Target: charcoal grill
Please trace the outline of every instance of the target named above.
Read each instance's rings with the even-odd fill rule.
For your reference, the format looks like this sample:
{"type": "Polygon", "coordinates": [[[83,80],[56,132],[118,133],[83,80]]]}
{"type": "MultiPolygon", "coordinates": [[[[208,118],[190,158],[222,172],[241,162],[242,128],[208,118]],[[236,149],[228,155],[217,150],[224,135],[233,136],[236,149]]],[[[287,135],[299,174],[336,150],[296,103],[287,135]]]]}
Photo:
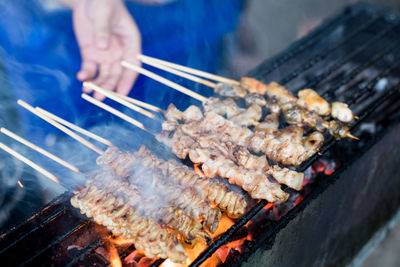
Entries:
{"type": "MultiPolygon", "coordinates": [[[[305,199],[298,203],[280,204],[272,207],[264,200],[258,202],[230,228],[218,237],[192,262],[190,266],[198,266],[220,252],[227,243],[242,238],[250,233],[252,237],[241,244],[240,249],[230,249],[219,265],[284,266],[300,265],[305,266],[336,266],[348,263],[376,231],[387,222],[400,206],[400,195],[396,189],[400,187],[400,177],[396,168],[400,163],[400,151],[391,148],[400,146],[400,71],[400,51],[396,48],[400,46],[400,14],[373,5],[357,4],[346,8],[307,36],[298,41],[278,55],[266,61],[248,75],[265,82],[277,81],[295,92],[301,88],[313,87],[329,101],[342,101],[348,103],[359,118],[352,126],[352,131],[362,141],[344,140],[339,142],[327,135],[321,153],[312,157],[300,167],[298,171],[306,171],[313,180],[299,193],[305,199]],[[333,173],[315,172],[323,162],[335,162],[336,169],[333,173]]],[[[104,244],[94,223],[80,216],[69,203],[70,193],[65,193],[21,225],[0,236],[0,261],[11,266],[25,265],[44,266],[71,266],[108,265],[107,259],[98,251],[104,244]]],[[[133,245],[119,249],[121,259],[135,250],[133,245]]],[[[159,266],[164,260],[153,260],[146,265],[159,266]]],[[[291,192],[298,199],[299,194],[291,192]]]]}

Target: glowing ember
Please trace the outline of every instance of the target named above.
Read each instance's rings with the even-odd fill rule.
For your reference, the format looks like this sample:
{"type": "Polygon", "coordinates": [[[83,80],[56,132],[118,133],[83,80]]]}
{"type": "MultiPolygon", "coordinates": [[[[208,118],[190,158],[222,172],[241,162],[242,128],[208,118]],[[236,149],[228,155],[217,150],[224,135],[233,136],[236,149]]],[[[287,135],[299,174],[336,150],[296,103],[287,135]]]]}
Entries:
{"type": "Polygon", "coordinates": [[[268,210],[272,208],[274,204],[273,203],[269,203],[262,209],[267,210],[268,210]]]}
{"type": "Polygon", "coordinates": [[[223,215],[220,220],[219,225],[217,229],[211,236],[213,239],[216,236],[221,234],[227,231],[234,223],[230,218],[225,215],[223,215]]]}
{"type": "Polygon", "coordinates": [[[221,262],[225,263],[227,256],[228,256],[231,249],[231,248],[224,246],[222,247],[216,252],[218,256],[221,261],[221,262]]]}
{"type": "Polygon", "coordinates": [[[298,205],[304,198],[304,196],[303,195],[299,195],[299,196],[295,201],[295,205],[298,205]]]}
{"type": "Polygon", "coordinates": [[[199,165],[200,164],[195,164],[194,166],[194,170],[196,173],[197,174],[201,177],[205,177],[205,175],[201,169],[199,165]]]}
{"type": "Polygon", "coordinates": [[[21,183],[19,179],[18,182],[17,182],[20,187],[23,188],[24,187],[22,183],[21,183]]]}
{"type": "Polygon", "coordinates": [[[132,245],[134,243],[132,239],[125,239],[121,237],[117,237],[110,240],[110,241],[113,245],[118,246],[132,245]]]}
{"type": "Polygon", "coordinates": [[[110,260],[110,265],[113,267],[122,267],[122,263],[117,250],[114,245],[110,245],[108,248],[108,251],[110,255],[109,262],[110,260]]]}

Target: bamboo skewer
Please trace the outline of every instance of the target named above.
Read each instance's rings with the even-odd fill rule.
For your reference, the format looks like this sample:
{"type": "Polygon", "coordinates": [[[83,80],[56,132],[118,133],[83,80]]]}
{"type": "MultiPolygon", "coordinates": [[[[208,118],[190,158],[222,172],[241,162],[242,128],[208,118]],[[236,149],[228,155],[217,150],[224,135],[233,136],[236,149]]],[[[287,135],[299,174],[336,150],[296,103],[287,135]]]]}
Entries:
{"type": "Polygon", "coordinates": [[[45,176],[51,180],[59,184],[60,184],[59,179],[54,175],[38,165],[33,162],[20,154],[14,150],[4,144],[0,142],[0,148],[26,164],[45,176]]]}
{"type": "Polygon", "coordinates": [[[91,143],[59,123],[53,120],[37,110],[25,102],[19,99],[17,103],[26,109],[44,120],[57,128],[76,140],[99,154],[103,154],[103,151],[91,143]]]}
{"type": "Polygon", "coordinates": [[[195,69],[177,64],[147,56],[143,55],[138,55],[137,58],[142,61],[144,62],[144,60],[151,61],[155,62],[168,67],[188,73],[195,75],[212,80],[225,83],[237,85],[241,85],[238,81],[220,76],[209,73],[195,69]]]}
{"type": "Polygon", "coordinates": [[[155,118],[155,115],[148,111],[143,109],[142,108],[127,101],[104,89],[92,83],[88,82],[83,82],[83,87],[89,88],[100,93],[113,100],[137,112],[141,113],[141,114],[150,118],[153,119],[155,118]]]}
{"type": "Polygon", "coordinates": [[[350,133],[347,133],[346,137],[351,138],[357,140],[361,140],[359,138],[355,136],[350,133]]]}
{"type": "Polygon", "coordinates": [[[149,130],[145,128],[143,124],[130,117],[119,111],[107,105],[102,102],[95,99],[86,94],[82,94],[81,97],[87,101],[105,110],[122,119],[143,130],[147,132],[151,132],[149,130]]]}
{"type": "Polygon", "coordinates": [[[75,131],[80,133],[86,136],[104,144],[108,146],[113,146],[113,144],[109,141],[80,127],[65,120],[43,109],[39,107],[34,108],[46,116],[53,120],[70,128],[75,131]]]}
{"type": "Polygon", "coordinates": [[[153,105],[149,104],[139,100],[114,92],[111,92],[118,97],[123,99],[133,104],[147,109],[152,111],[160,113],[164,113],[165,111],[162,109],[153,105]]]}
{"type": "Polygon", "coordinates": [[[67,168],[77,173],[80,173],[80,170],[74,166],[65,161],[58,157],[39,147],[21,137],[10,131],[5,128],[2,127],[0,130],[3,133],[13,139],[36,151],[53,160],[67,168]]]}
{"type": "MultiPolygon", "coordinates": [[[[353,135],[349,132],[347,132],[346,137],[351,138],[356,140],[360,140],[359,138],[353,135]]],[[[329,132],[330,127],[328,122],[324,122],[323,121],[322,126],[328,130],[329,132]]]]}
{"type": "Polygon", "coordinates": [[[204,85],[209,87],[214,88],[216,87],[216,83],[211,82],[208,80],[206,80],[178,70],[167,66],[150,59],[146,58],[141,58],[141,61],[146,64],[160,69],[165,71],[187,79],[204,85]]]}
{"type": "Polygon", "coordinates": [[[172,88],[183,93],[196,99],[202,102],[204,102],[208,100],[207,98],[186,88],[167,79],[149,71],[130,63],[126,62],[127,61],[122,61],[120,64],[126,68],[130,69],[139,73],[155,80],[172,88]]]}

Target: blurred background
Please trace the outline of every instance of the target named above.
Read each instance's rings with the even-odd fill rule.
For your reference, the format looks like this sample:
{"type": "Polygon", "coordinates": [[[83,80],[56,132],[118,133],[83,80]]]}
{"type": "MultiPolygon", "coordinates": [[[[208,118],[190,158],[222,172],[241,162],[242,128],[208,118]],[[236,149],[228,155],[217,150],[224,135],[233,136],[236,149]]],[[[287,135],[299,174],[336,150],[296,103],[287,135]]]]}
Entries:
{"type": "MultiPolygon", "coordinates": [[[[150,137],[134,129],[126,130],[124,123],[80,100],[81,84],[75,77],[80,65],[80,56],[72,26],[71,11],[52,0],[18,0],[12,1],[0,0],[0,124],[86,170],[90,172],[96,156],[35,117],[16,106],[16,100],[20,98],[31,104],[40,106],[68,120],[108,138],[114,138],[116,133],[123,146],[133,149],[150,137]]],[[[138,24],[143,40],[143,53],[200,69],[234,78],[239,78],[268,58],[273,56],[315,28],[325,19],[339,11],[345,6],[358,2],[354,0],[323,1],[319,0],[177,0],[158,5],[149,5],[126,1],[129,10],[138,24]]],[[[66,189],[47,180],[0,150],[0,233],[23,221],[66,189]]],[[[173,94],[179,106],[184,107],[192,103],[190,98],[167,89],[148,79],[140,77],[129,95],[164,108],[169,105],[162,100],[173,94]]],[[[375,251],[362,263],[365,266],[399,266],[400,259],[397,253],[400,249],[400,227],[394,225],[375,251]]],[[[69,186],[80,183],[83,177],[76,177],[6,137],[0,135],[0,141],[6,144],[62,177],[69,186]]],[[[400,10],[400,0],[377,0],[370,1],[389,8],[400,10]]],[[[178,82],[206,95],[213,92],[167,75],[178,82]]]]}

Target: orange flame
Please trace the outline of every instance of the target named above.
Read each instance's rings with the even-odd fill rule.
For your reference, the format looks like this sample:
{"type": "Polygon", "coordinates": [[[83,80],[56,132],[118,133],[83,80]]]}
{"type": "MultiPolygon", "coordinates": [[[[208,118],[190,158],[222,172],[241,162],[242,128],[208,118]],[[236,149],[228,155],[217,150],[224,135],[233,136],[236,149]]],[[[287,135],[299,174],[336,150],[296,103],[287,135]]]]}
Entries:
{"type": "Polygon", "coordinates": [[[295,205],[298,205],[304,198],[304,196],[303,195],[299,195],[299,196],[295,201],[295,205]]]}
{"type": "Polygon", "coordinates": [[[194,166],[194,170],[196,173],[197,174],[201,177],[205,177],[205,175],[201,169],[199,164],[195,164],[194,166]]]}
{"type": "Polygon", "coordinates": [[[109,262],[110,260],[110,265],[113,267],[122,267],[122,263],[117,250],[114,245],[111,244],[108,249],[108,251],[110,255],[109,262]]]}
{"type": "Polygon", "coordinates": [[[268,210],[272,208],[274,204],[273,203],[269,203],[262,209],[268,210]]]}
{"type": "Polygon", "coordinates": [[[132,245],[135,242],[131,239],[126,239],[121,237],[118,237],[114,238],[110,240],[113,245],[118,246],[132,245]]]}

